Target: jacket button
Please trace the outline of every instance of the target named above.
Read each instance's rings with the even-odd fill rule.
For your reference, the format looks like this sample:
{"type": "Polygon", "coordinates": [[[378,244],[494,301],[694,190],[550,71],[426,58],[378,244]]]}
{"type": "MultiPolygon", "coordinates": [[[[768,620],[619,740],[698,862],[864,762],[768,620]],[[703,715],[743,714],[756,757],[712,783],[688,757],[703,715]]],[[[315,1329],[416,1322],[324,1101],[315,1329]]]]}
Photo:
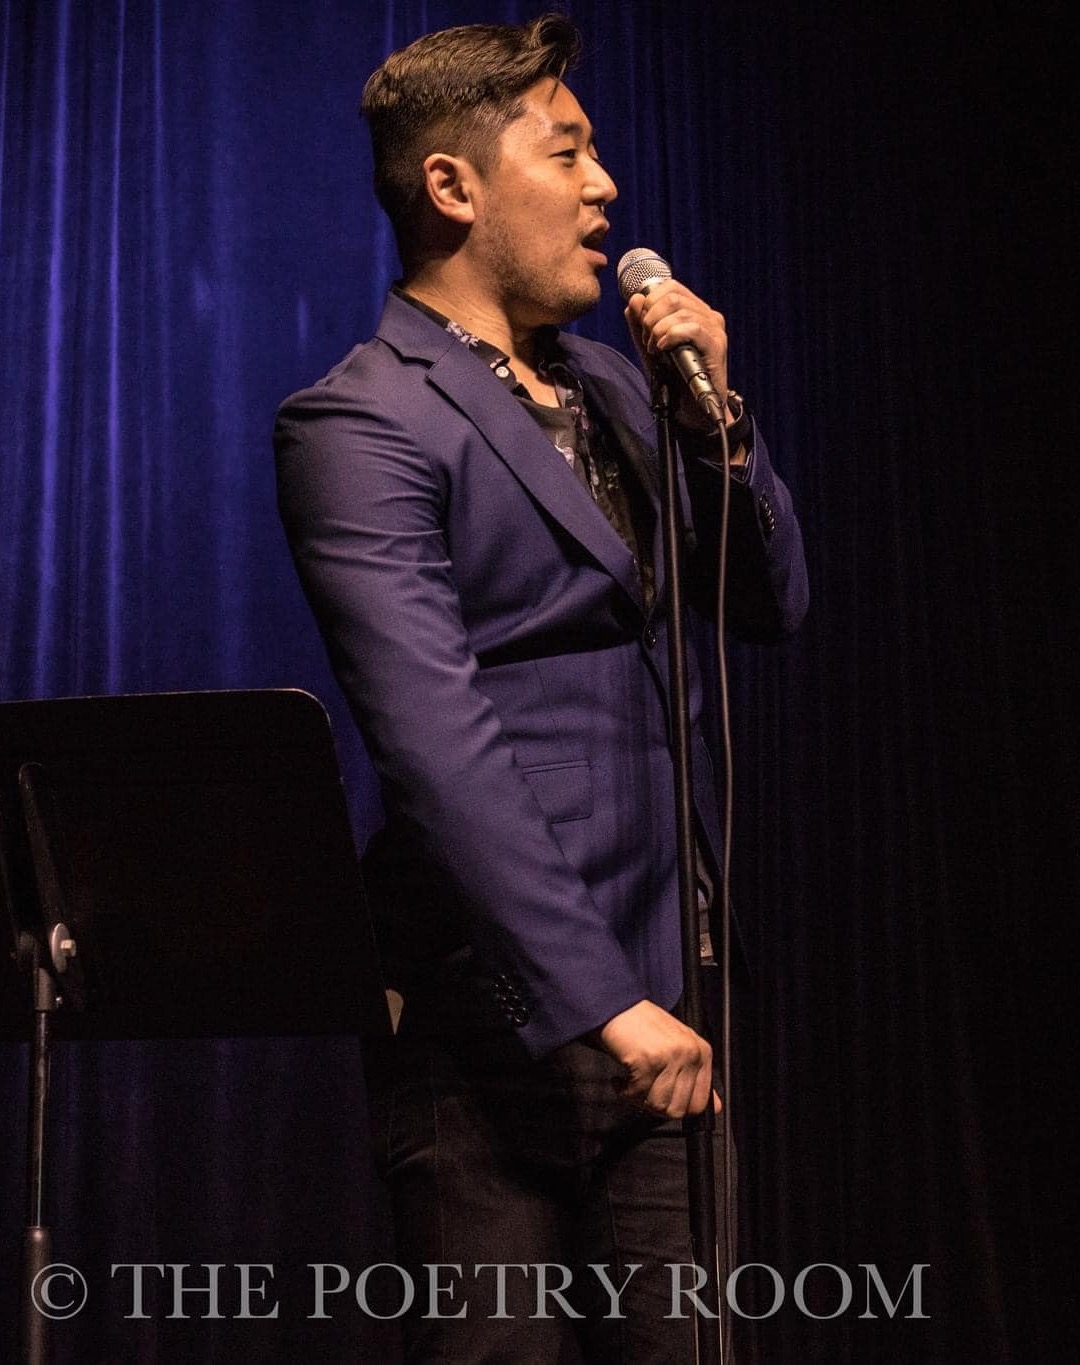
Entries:
{"type": "Polygon", "coordinates": [[[654,626],[650,624],[645,629],[643,635],[643,640],[647,648],[651,649],[655,647],[657,642],[657,634],[654,626]]]}

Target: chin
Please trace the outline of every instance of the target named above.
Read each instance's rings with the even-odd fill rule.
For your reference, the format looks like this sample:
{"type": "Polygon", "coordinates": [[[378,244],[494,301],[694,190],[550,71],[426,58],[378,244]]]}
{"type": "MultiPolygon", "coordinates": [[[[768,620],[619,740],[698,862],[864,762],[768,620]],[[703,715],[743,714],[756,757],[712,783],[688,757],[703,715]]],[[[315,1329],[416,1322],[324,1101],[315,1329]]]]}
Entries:
{"type": "Polygon", "coordinates": [[[598,280],[594,279],[590,285],[566,293],[563,297],[558,321],[562,323],[572,322],[591,310],[598,303],[601,296],[601,288],[598,280]]]}

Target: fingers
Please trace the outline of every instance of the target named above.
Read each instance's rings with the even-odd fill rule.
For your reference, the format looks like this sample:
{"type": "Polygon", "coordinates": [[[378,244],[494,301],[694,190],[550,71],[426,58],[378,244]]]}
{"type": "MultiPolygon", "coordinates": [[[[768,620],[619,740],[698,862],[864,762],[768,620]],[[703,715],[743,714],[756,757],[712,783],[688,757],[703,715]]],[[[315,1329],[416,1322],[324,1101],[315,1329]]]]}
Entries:
{"type": "Polygon", "coordinates": [[[639,353],[646,359],[687,343],[696,346],[704,358],[714,384],[723,378],[725,390],[728,343],[725,318],[676,280],[666,280],[650,288],[649,294],[633,294],[627,305],[624,315],[639,353]]]}
{"type": "Polygon", "coordinates": [[[655,1115],[675,1119],[702,1112],[712,1099],[714,1107],[718,1101],[712,1086],[712,1049],[707,1041],[667,1012],[648,1001],[643,1001],[611,1019],[600,1031],[599,1038],[603,1046],[624,1065],[626,1076],[621,1089],[627,1100],[643,1107],[655,1115]]]}

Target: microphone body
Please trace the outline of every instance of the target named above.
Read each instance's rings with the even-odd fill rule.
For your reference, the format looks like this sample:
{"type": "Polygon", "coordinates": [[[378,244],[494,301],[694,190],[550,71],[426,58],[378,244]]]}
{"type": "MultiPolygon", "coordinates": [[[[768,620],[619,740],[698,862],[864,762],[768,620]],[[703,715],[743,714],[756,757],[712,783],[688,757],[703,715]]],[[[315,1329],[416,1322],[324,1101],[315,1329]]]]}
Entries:
{"type": "MultiPolygon", "coordinates": [[[[709,376],[700,353],[694,345],[685,343],[665,353],[687,385],[696,404],[707,417],[722,426],[724,422],[724,403],[709,376]]],[[[625,303],[636,293],[648,294],[655,285],[674,277],[669,264],[655,252],[646,248],[634,248],[624,254],[620,260],[617,269],[618,287],[625,303]]]]}

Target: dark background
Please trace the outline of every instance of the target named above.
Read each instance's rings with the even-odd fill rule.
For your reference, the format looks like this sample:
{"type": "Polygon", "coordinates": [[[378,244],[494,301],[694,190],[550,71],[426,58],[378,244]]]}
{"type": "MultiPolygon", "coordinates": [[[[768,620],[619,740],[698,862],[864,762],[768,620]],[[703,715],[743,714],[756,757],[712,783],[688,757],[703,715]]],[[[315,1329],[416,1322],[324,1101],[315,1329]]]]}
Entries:
{"type": "MultiPolygon", "coordinates": [[[[590,57],[574,82],[619,188],[609,255],[649,244],[728,316],[734,385],[749,397],[801,512],[812,578],[812,612],[798,637],[775,651],[734,650],[738,816],[734,892],[756,964],[756,991],[742,1009],[735,1102],[742,1174],[742,1262],[766,1262],[786,1277],[788,1302],[744,1341],[744,1359],[776,1365],[1075,1361],[1071,1071],[1078,809],[1071,722],[1076,703],[1077,519],[1075,126],[1064,6],[947,5],[926,16],[901,7],[574,3],[590,57]],[[915,1262],[926,1263],[924,1321],[863,1319],[860,1263],[873,1263],[895,1293],[915,1262]],[[815,1261],[842,1266],[855,1280],[855,1304],[835,1321],[814,1320],[791,1304],[794,1276],[815,1261]]],[[[396,261],[369,189],[370,157],[355,112],[364,78],[387,50],[446,23],[531,18],[523,4],[103,0],[89,4],[8,0],[0,29],[0,698],[279,685],[310,687],[331,707],[358,839],[378,820],[376,790],[326,669],[276,521],[269,437],[275,405],[371,332],[396,261]]],[[[327,1042],[72,1045],[56,1060],[53,1217],[57,1257],[83,1268],[92,1286],[88,1309],[57,1333],[62,1361],[387,1359],[387,1337],[346,1302],[329,1322],[310,1322],[309,1261],[340,1261],[355,1273],[380,1254],[356,1044],[327,1042]],[[125,1261],[275,1262],[282,1317],[275,1323],[190,1322],[124,1322],[131,1301],[107,1267],[125,1261]]],[[[0,1049],[0,1357],[12,1354],[22,1207],[25,1053],[12,1043],[0,1049]]],[[[602,305],[579,329],[626,348],[612,279],[602,305]]],[[[807,1306],[824,1315],[837,1305],[835,1274],[817,1272],[807,1306]]]]}

